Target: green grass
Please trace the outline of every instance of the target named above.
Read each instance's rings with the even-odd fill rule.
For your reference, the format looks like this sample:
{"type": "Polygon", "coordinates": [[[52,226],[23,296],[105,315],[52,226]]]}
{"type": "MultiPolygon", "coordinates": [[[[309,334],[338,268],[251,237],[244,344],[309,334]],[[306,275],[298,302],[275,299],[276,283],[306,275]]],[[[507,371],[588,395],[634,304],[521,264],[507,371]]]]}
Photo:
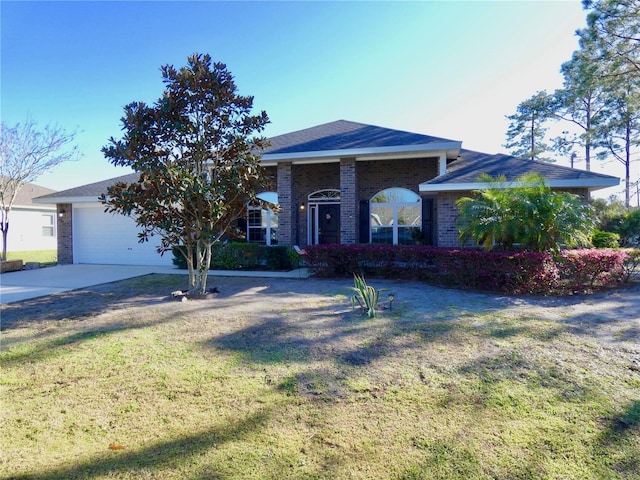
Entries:
{"type": "Polygon", "coordinates": [[[164,301],[166,293],[183,285],[183,277],[155,275],[2,307],[1,442],[0,477],[22,479],[286,479],[640,479],[640,371],[637,367],[638,352],[625,343],[604,344],[596,338],[569,328],[564,322],[492,311],[466,312],[463,307],[425,312],[406,302],[369,320],[352,311],[348,300],[332,291],[312,293],[296,291],[296,284],[308,289],[307,281],[265,286],[255,279],[224,281],[219,299],[181,303],[164,301]],[[111,451],[112,443],[125,448],[111,451]]]}
{"type": "Polygon", "coordinates": [[[55,264],[57,261],[57,250],[43,250],[39,251],[7,251],[7,260],[23,260],[24,263],[31,262],[36,262],[44,264],[55,264]]]}

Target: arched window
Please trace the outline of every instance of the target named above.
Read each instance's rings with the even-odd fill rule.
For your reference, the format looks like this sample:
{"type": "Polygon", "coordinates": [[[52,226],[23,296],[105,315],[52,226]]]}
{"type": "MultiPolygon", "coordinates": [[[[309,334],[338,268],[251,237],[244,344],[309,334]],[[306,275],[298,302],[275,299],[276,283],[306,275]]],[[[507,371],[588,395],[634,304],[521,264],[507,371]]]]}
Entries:
{"type": "MultiPolygon", "coordinates": [[[[262,243],[268,245],[277,245],[277,236],[278,218],[277,214],[270,209],[264,209],[259,206],[253,206],[251,204],[248,208],[247,221],[247,242],[262,243]]],[[[257,195],[258,198],[275,205],[278,205],[278,196],[276,192],[264,192],[257,195]]]]}
{"type": "Polygon", "coordinates": [[[408,189],[400,188],[390,188],[379,192],[370,199],[370,210],[371,242],[379,244],[411,244],[415,242],[415,238],[421,234],[421,197],[408,189]]]}
{"type": "Polygon", "coordinates": [[[341,194],[340,190],[334,189],[324,189],[312,193],[308,195],[309,202],[339,202],[341,198],[341,194]]]}

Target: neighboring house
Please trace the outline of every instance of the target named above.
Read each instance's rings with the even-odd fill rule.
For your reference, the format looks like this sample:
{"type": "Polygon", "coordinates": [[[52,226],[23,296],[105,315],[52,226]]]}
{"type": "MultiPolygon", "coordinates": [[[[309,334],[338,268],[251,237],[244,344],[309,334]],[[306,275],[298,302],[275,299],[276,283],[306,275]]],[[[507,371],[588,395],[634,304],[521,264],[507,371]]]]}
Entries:
{"type": "Polygon", "coordinates": [[[57,250],[56,230],[56,206],[54,201],[48,204],[34,203],[33,198],[54,193],[54,190],[43,187],[30,183],[25,183],[19,191],[9,214],[9,227],[7,241],[7,252],[26,251],[57,250]]]}
{"type": "MultiPolygon", "coordinates": [[[[572,192],[588,198],[591,191],[618,185],[619,178],[498,154],[486,154],[462,149],[462,142],[341,120],[271,138],[271,146],[262,154],[262,162],[277,188],[275,192],[261,192],[260,196],[279,205],[278,214],[248,206],[246,224],[247,240],[268,244],[295,245],[370,243],[406,244],[419,243],[443,246],[458,246],[456,199],[484,186],[476,182],[480,174],[505,175],[509,181],[527,172],[540,172],[552,188],[572,192]]],[[[59,263],[171,264],[170,255],[161,259],[155,250],[157,243],[138,244],[134,220],[120,215],[105,214],[97,198],[109,185],[121,180],[131,182],[138,179],[137,173],[48,195],[37,201],[55,202],[65,215],[59,219],[59,263]]]]}

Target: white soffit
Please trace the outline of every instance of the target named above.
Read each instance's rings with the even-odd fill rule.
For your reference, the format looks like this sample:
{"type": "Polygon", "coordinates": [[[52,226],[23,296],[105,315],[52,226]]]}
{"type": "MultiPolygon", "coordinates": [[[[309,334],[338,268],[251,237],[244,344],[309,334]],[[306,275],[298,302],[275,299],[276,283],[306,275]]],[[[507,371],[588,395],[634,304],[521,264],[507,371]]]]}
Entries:
{"type": "Polygon", "coordinates": [[[360,161],[375,160],[386,158],[415,158],[427,156],[432,158],[441,154],[446,154],[447,158],[457,158],[463,142],[439,142],[420,145],[407,145],[387,147],[363,148],[285,153],[277,154],[263,154],[260,161],[265,165],[274,165],[281,161],[290,161],[295,164],[308,163],[324,163],[337,162],[341,158],[355,158],[360,161]]]}
{"type": "MultiPolygon", "coordinates": [[[[620,179],[612,177],[610,178],[570,179],[564,180],[551,180],[546,182],[547,186],[554,188],[588,188],[595,190],[619,185],[620,179]]],[[[425,192],[458,191],[466,191],[479,190],[489,188],[497,188],[496,184],[477,182],[471,183],[444,183],[434,184],[424,183],[419,185],[419,192],[425,192]]],[[[512,188],[518,186],[520,182],[505,182],[501,185],[505,188],[512,188]]]]}

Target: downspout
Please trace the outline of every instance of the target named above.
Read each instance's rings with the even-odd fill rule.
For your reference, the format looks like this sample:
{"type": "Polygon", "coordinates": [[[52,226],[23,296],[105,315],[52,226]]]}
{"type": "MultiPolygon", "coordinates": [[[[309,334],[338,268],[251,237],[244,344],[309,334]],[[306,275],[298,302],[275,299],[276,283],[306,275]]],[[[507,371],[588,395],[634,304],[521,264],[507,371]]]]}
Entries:
{"type": "Polygon", "coordinates": [[[439,165],[438,176],[441,176],[446,174],[447,160],[446,156],[446,152],[444,152],[440,154],[439,161],[439,165]]]}

